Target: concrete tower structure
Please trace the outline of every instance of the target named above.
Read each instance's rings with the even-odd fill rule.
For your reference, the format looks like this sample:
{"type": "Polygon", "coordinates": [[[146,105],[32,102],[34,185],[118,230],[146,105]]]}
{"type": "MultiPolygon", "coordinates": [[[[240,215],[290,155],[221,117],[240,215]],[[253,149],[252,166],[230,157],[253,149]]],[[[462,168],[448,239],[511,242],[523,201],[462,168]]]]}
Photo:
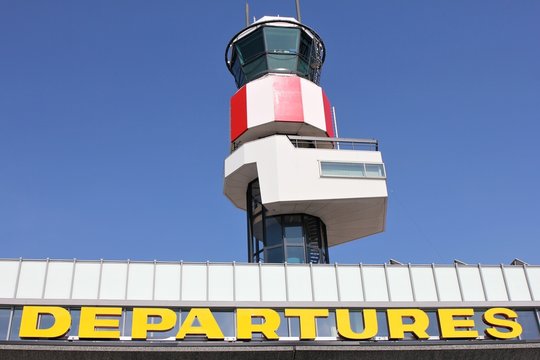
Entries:
{"type": "Polygon", "coordinates": [[[233,204],[247,212],[248,226],[248,262],[329,263],[328,247],[384,231],[387,203],[386,173],[377,141],[369,139],[343,139],[334,137],[333,119],[330,103],[319,82],[326,53],[324,43],[317,33],[293,18],[275,17],[263,17],[234,36],[226,48],[226,62],[239,90],[230,99],[230,129],[231,153],[225,161],[225,177],[224,192],[233,204]]]}

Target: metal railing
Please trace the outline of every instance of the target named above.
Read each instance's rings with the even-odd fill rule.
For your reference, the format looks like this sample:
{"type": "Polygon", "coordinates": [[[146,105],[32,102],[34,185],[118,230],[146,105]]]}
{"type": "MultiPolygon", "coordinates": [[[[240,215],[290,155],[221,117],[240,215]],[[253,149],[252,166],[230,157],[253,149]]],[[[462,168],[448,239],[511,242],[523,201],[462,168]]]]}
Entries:
{"type": "Polygon", "coordinates": [[[303,136],[288,136],[289,139],[296,148],[312,148],[325,149],[348,150],[378,151],[379,149],[378,140],[374,139],[364,139],[342,138],[313,137],[303,136]]]}

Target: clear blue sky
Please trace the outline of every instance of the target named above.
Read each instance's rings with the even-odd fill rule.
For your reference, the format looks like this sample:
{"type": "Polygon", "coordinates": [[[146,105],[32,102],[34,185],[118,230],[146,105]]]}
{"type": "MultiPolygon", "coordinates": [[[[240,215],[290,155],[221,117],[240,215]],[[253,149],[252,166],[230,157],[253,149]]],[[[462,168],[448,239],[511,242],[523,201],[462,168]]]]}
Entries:
{"type": "MultiPolygon", "coordinates": [[[[233,207],[222,193],[222,162],[228,153],[228,105],[236,88],[222,58],[227,41],[244,26],[244,1],[120,1],[36,1],[0,0],[0,257],[216,261],[246,260],[246,222],[244,212],[233,207]]],[[[448,263],[457,258],[470,263],[508,263],[515,257],[540,264],[540,2],[536,0],[354,1],[302,0],[302,21],[317,30],[326,44],[328,52],[321,83],[337,110],[340,136],[379,138],[388,173],[389,207],[386,232],[331,249],[331,261],[342,263],[380,263],[392,258],[411,263],[448,263]]],[[[294,0],[251,0],[252,15],[294,16],[294,0]]]]}

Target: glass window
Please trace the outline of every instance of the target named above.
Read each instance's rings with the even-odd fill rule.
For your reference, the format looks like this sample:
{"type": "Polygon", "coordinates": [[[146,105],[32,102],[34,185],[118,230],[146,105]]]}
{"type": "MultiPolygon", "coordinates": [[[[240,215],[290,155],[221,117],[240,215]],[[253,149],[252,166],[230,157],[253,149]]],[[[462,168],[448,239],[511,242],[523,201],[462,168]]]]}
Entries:
{"type": "Polygon", "coordinates": [[[366,176],[371,177],[383,177],[385,176],[384,172],[384,168],[382,164],[365,164],[366,172],[366,176]]]}
{"type": "Polygon", "coordinates": [[[259,29],[254,31],[250,34],[239,40],[236,44],[236,49],[240,60],[243,65],[251,61],[265,52],[263,33],[261,29],[259,29]]]}
{"type": "Polygon", "coordinates": [[[15,309],[13,313],[13,317],[12,319],[9,340],[21,340],[19,337],[19,333],[21,318],[21,309],[15,309]]]}
{"type": "Polygon", "coordinates": [[[231,69],[235,79],[235,81],[238,87],[240,87],[244,85],[245,81],[245,77],[243,71],[241,67],[240,61],[237,56],[233,57],[231,69]]]}
{"type": "Polygon", "coordinates": [[[532,340],[540,340],[540,331],[538,318],[535,309],[523,311],[516,311],[518,315],[517,321],[522,325],[523,330],[521,336],[520,334],[520,339],[527,340],[531,339],[532,340]]]}
{"type": "MultiPolygon", "coordinates": [[[[309,68],[308,63],[304,60],[300,58],[298,61],[297,72],[298,75],[302,77],[310,79],[309,78],[309,68]]],[[[310,146],[313,147],[315,146],[310,146]]]]}
{"type": "Polygon", "coordinates": [[[478,336],[480,337],[484,337],[486,336],[485,331],[488,327],[489,326],[485,324],[483,320],[483,315],[485,311],[486,310],[475,310],[474,314],[471,318],[474,322],[475,325],[473,329],[478,331],[478,336]]]}
{"type": "Polygon", "coordinates": [[[316,39],[309,36],[306,31],[297,28],[289,27],[264,26],[236,41],[231,52],[230,68],[235,78],[236,83],[239,88],[248,82],[270,72],[295,73],[318,84],[320,76],[320,70],[323,53],[322,47],[316,39]]]}
{"type": "Polygon", "coordinates": [[[295,28],[275,27],[265,27],[264,30],[267,51],[276,53],[295,54],[297,53],[300,30],[295,28]]]}
{"type": "Polygon", "coordinates": [[[277,246],[279,247],[271,248],[266,248],[265,251],[265,262],[268,263],[282,263],[284,260],[283,247],[281,246],[277,246]]]}
{"type": "Polygon", "coordinates": [[[306,33],[302,31],[299,49],[299,54],[302,59],[306,62],[306,66],[309,61],[311,52],[311,48],[313,41],[311,37],[306,33]]]}
{"type": "Polygon", "coordinates": [[[303,246],[288,246],[287,249],[287,262],[290,263],[305,263],[304,248],[303,246]]]}
{"type": "Polygon", "coordinates": [[[299,317],[289,317],[288,320],[289,328],[289,332],[291,337],[299,337],[300,335],[300,325],[299,321],[300,321],[299,317]]]}
{"type": "Polygon", "coordinates": [[[363,316],[363,312],[359,310],[351,310],[350,309],[349,314],[351,329],[352,330],[357,333],[362,333],[365,327],[364,324],[363,316]]]}
{"type": "Polygon", "coordinates": [[[280,318],[280,325],[277,331],[277,334],[281,337],[288,337],[289,335],[289,331],[288,320],[289,319],[284,316],[284,312],[285,311],[282,310],[278,311],[280,318]]]}
{"type": "Polygon", "coordinates": [[[378,332],[377,335],[379,337],[386,337],[386,339],[389,335],[388,325],[387,320],[386,312],[384,311],[377,311],[378,332]]]}
{"type": "Polygon", "coordinates": [[[76,308],[78,309],[70,309],[71,321],[71,325],[70,330],[69,330],[67,335],[70,336],[78,336],[79,325],[80,317],[80,309],[76,308]]]}
{"type": "Polygon", "coordinates": [[[328,317],[324,317],[316,318],[317,332],[317,337],[337,337],[336,320],[334,311],[330,311],[328,317]]]}
{"type": "Polygon", "coordinates": [[[262,241],[263,239],[263,229],[262,214],[258,214],[253,220],[253,226],[252,224],[253,230],[252,228],[253,233],[253,237],[257,240],[262,241]]]}
{"type": "Polygon", "coordinates": [[[435,336],[440,337],[440,332],[438,324],[438,319],[437,312],[435,311],[426,311],[427,314],[429,319],[429,323],[428,327],[426,331],[427,332],[429,336],[435,336]]]}
{"type": "Polygon", "coordinates": [[[250,62],[245,64],[243,68],[247,81],[250,81],[255,79],[266,73],[267,73],[267,64],[265,55],[258,58],[250,62]]]}
{"type": "Polygon", "coordinates": [[[212,311],[212,313],[217,322],[225,337],[235,337],[235,321],[234,312],[230,311],[212,311]]]}
{"type": "Polygon", "coordinates": [[[265,246],[271,246],[278,245],[282,243],[282,230],[281,226],[280,217],[276,216],[277,217],[266,217],[266,242],[265,246]]]}
{"type": "Polygon", "coordinates": [[[357,177],[365,177],[364,164],[360,163],[345,163],[325,162],[321,162],[321,169],[322,175],[331,176],[357,177]]]}
{"type": "Polygon", "coordinates": [[[284,236],[286,240],[287,244],[303,244],[304,240],[303,239],[303,230],[302,226],[285,226],[284,229],[284,236]]]}
{"type": "Polygon", "coordinates": [[[268,68],[269,70],[273,70],[277,72],[296,73],[297,71],[297,65],[298,59],[296,55],[280,54],[267,54],[268,68]]]}
{"type": "Polygon", "coordinates": [[[375,164],[353,163],[322,162],[321,163],[321,175],[324,176],[349,177],[367,177],[384,178],[385,176],[384,168],[383,164],[375,164]]]}
{"type": "Polygon", "coordinates": [[[304,241],[304,234],[303,229],[302,216],[298,215],[287,215],[283,217],[283,223],[284,237],[286,244],[291,245],[291,244],[296,245],[302,245],[303,247],[304,241]]]}
{"type": "Polygon", "coordinates": [[[6,308],[4,309],[0,309],[0,341],[3,340],[7,340],[7,333],[9,325],[9,321],[11,310],[12,309],[6,308]]]}

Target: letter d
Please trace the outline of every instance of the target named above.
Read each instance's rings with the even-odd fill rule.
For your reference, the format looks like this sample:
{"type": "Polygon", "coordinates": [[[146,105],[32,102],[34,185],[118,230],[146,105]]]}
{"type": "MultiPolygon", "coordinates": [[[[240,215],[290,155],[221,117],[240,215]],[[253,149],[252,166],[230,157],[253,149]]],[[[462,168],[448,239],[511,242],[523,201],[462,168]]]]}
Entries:
{"type": "Polygon", "coordinates": [[[64,335],[69,331],[71,324],[71,317],[69,311],[61,307],[49,306],[24,306],[23,308],[19,334],[19,338],[47,338],[51,339],[60,337],[64,335]],[[54,322],[51,327],[44,329],[38,328],[38,324],[39,316],[46,314],[53,316],[54,322]]]}

